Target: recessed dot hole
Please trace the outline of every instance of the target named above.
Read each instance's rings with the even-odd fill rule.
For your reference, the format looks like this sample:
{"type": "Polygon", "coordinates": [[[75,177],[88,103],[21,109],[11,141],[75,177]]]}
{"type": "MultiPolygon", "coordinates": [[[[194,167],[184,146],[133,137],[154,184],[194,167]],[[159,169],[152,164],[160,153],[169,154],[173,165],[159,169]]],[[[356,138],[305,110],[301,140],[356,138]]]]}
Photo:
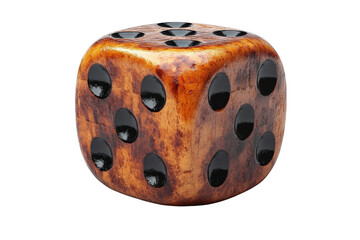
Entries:
{"type": "Polygon", "coordinates": [[[277,70],[275,62],[269,59],[262,64],[258,72],[257,83],[257,87],[262,96],[266,96],[270,95],[274,90],[277,82],[277,70]]]}
{"type": "Polygon", "coordinates": [[[184,22],[162,22],[164,23],[160,23],[157,25],[161,27],[172,28],[184,28],[192,26],[192,23],[184,22]]]}
{"type": "Polygon", "coordinates": [[[190,40],[168,40],[170,41],[166,41],[165,44],[169,46],[178,47],[184,47],[184,48],[188,47],[192,47],[200,45],[201,43],[200,41],[190,40]]]}
{"type": "Polygon", "coordinates": [[[215,31],[212,33],[218,36],[227,37],[238,37],[243,36],[247,34],[247,32],[235,30],[218,30],[220,31],[215,31]]]}
{"type": "Polygon", "coordinates": [[[90,150],[91,148],[91,157],[93,162],[97,168],[101,171],[106,171],[110,170],[113,165],[113,157],[111,149],[107,141],[99,137],[96,137],[92,140],[90,150]]]}
{"type": "Polygon", "coordinates": [[[145,34],[141,32],[116,32],[111,34],[111,36],[114,38],[131,39],[143,37],[145,34]]]}
{"type": "Polygon", "coordinates": [[[166,93],[164,87],[162,83],[156,76],[152,75],[147,75],[143,80],[141,84],[141,96],[143,104],[151,111],[153,112],[157,112],[161,110],[164,106],[166,102],[166,93]]]}
{"type": "Polygon", "coordinates": [[[161,32],[163,35],[170,36],[182,37],[187,36],[191,36],[196,34],[196,31],[181,29],[169,29],[171,30],[166,30],[161,32]]]}
{"type": "Polygon", "coordinates": [[[234,125],[234,129],[235,133],[240,140],[244,140],[248,138],[251,134],[253,130],[254,125],[254,121],[255,115],[254,110],[251,105],[247,104],[243,104],[240,108],[236,116],[234,125]]]}
{"type": "Polygon", "coordinates": [[[259,165],[264,166],[268,164],[272,159],[274,154],[275,148],[275,137],[272,132],[265,132],[260,139],[257,144],[256,151],[256,160],[259,165]]]}
{"type": "Polygon", "coordinates": [[[125,108],[121,108],[116,112],[115,116],[115,120],[114,120],[116,132],[119,138],[123,141],[127,143],[131,143],[135,142],[138,136],[138,124],[136,118],[131,111],[125,108]]]}
{"type": "Polygon", "coordinates": [[[144,159],[143,163],[144,171],[144,175],[146,180],[150,186],[157,188],[163,187],[166,183],[167,179],[167,172],[166,167],[161,157],[153,153],[149,153],[144,159]]]}
{"type": "Polygon", "coordinates": [[[229,163],[229,158],[227,152],[220,150],[219,151],[215,153],[215,154],[211,160],[209,165],[208,168],[208,178],[209,184],[213,187],[218,187],[222,185],[225,181],[227,177],[228,173],[229,163]]]}
{"type": "Polygon", "coordinates": [[[100,65],[102,64],[94,63],[90,68],[88,72],[88,86],[91,92],[97,97],[101,99],[108,97],[111,91],[112,85],[112,83],[110,75],[104,66],[100,65]]]}
{"type": "Polygon", "coordinates": [[[222,109],[225,107],[229,99],[230,95],[230,83],[228,78],[226,74],[222,72],[221,72],[217,74],[216,74],[211,83],[208,92],[208,101],[210,106],[214,111],[222,109]]]}

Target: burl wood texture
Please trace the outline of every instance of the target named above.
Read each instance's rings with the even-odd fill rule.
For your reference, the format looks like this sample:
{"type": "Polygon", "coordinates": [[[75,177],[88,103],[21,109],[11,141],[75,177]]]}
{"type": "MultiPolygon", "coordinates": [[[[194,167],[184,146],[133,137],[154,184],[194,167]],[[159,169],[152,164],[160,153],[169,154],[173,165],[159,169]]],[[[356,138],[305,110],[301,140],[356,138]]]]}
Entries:
{"type": "Polygon", "coordinates": [[[164,36],[160,32],[167,29],[154,24],[123,30],[126,31],[139,31],[145,33],[144,37],[133,39],[114,39],[108,34],[92,45],[81,61],[77,79],[76,102],[76,111],[78,135],[82,152],[88,166],[94,175],[107,186],[124,194],[156,203],[172,205],[191,205],[211,203],[226,199],[241,193],[255,186],[265,178],[275,163],[279,153],[283,137],[285,121],[286,101],[285,75],[279,57],[273,48],[263,39],[250,33],[241,37],[223,37],[214,35],[213,31],[228,29],[223,27],[199,24],[194,24],[186,29],[194,30],[198,32],[195,36],[179,37],[164,36]],[[160,112],[150,112],[141,101],[140,86],[143,78],[148,75],[155,75],[162,81],[166,92],[166,104],[160,112]],[[211,109],[207,100],[209,86],[213,77],[220,72],[225,72],[230,79],[231,91],[229,101],[224,109],[217,111],[211,109]],[[108,71],[112,79],[112,91],[106,99],[100,99],[94,96],[89,89],[87,81],[88,69],[95,63],[102,64],[108,71]],[[120,140],[116,133],[114,123],[115,112],[120,108],[126,108],[132,111],[138,121],[139,135],[136,141],[130,144],[120,140]],[[143,169],[143,160],[148,153],[155,153],[163,159],[167,169],[167,183],[161,188],[151,187],[145,179],[143,169]],[[218,150],[225,150],[229,155],[229,170],[226,180],[220,187],[214,188],[208,183],[207,170],[211,159],[218,150]],[[93,137],[101,137],[109,143],[113,153],[114,165],[109,171],[99,171],[91,160],[90,145],[93,137]],[[257,74],[261,64],[267,59],[272,59],[277,65],[278,78],[275,90],[268,96],[262,96],[256,86],[257,74]],[[255,111],[254,131],[245,141],[239,141],[234,132],[234,122],[238,109],[245,103],[251,104],[255,111]],[[267,131],[273,132],[276,142],[274,157],[267,166],[259,166],[255,160],[255,147],[260,138],[267,131]],[[165,45],[164,42],[173,39],[185,39],[201,41],[201,45],[187,48],[178,48],[165,45]]]}

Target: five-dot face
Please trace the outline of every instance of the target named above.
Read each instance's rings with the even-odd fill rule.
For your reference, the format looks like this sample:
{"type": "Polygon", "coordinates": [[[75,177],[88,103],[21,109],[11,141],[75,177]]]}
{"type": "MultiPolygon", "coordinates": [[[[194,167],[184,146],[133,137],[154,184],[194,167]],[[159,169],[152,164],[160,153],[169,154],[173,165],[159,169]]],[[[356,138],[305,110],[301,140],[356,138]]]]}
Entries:
{"type": "Polygon", "coordinates": [[[129,29],[124,31],[120,31],[107,35],[112,39],[128,42],[134,41],[141,45],[148,43],[155,44],[160,47],[177,48],[183,49],[196,47],[211,44],[213,38],[220,42],[226,40],[230,41],[237,38],[244,38],[248,33],[244,31],[224,29],[216,30],[217,28],[205,28],[199,29],[199,25],[186,22],[163,22],[151,26],[157,30],[156,32],[145,29],[129,29]],[[143,32],[140,30],[146,30],[143,32]]]}
{"type": "MultiPolygon", "coordinates": [[[[145,108],[152,112],[159,112],[165,106],[166,100],[166,93],[162,82],[156,75],[148,75],[143,78],[141,85],[140,96],[145,108]]],[[[114,116],[114,130],[119,139],[126,144],[132,144],[137,140],[139,133],[139,127],[136,117],[131,110],[124,107],[117,110],[114,116]]],[[[95,97],[105,101],[111,93],[111,89],[112,81],[111,76],[105,66],[95,62],[88,70],[88,84],[89,90],[95,97]]],[[[161,157],[153,153],[148,153],[143,161],[143,166],[144,178],[151,187],[158,188],[162,187],[166,184],[167,176],[166,166],[161,157]]],[[[112,168],[114,163],[112,150],[110,145],[106,140],[101,137],[94,137],[91,143],[90,150],[91,159],[98,171],[108,171],[112,168]]],[[[129,34],[123,35],[118,32],[116,36],[129,37],[134,35],[129,34]]]]}
{"type": "MultiPolygon", "coordinates": [[[[258,128],[260,123],[256,118],[257,114],[253,105],[248,102],[241,102],[228,106],[233,93],[231,89],[237,87],[230,84],[235,82],[232,75],[224,71],[219,71],[208,80],[207,99],[208,106],[214,114],[220,114],[227,108],[235,109],[231,120],[233,124],[233,132],[239,142],[243,143],[245,147],[255,143],[249,139],[255,131],[259,132],[258,128]]],[[[155,74],[141,76],[143,79],[134,79],[134,81],[141,81],[139,96],[144,110],[149,111],[156,117],[155,113],[160,112],[166,105],[167,96],[165,87],[162,79],[155,74]]],[[[113,132],[120,144],[131,144],[141,138],[141,130],[138,123],[138,113],[134,114],[132,106],[124,106],[113,110],[113,132]]],[[[193,24],[185,22],[164,22],[156,25],[164,30],[159,31],[159,36],[163,36],[165,45],[176,48],[186,48],[198,46],[203,43],[194,38],[199,32],[191,29],[193,24]]],[[[166,156],[152,152],[148,152],[142,161],[144,180],[148,185],[156,189],[164,187],[175,177],[168,173],[166,156]]],[[[95,62],[89,67],[87,76],[89,93],[100,101],[106,101],[112,93],[112,72],[110,67],[95,62]]],[[[218,188],[224,185],[234,161],[225,149],[215,149],[212,158],[207,160],[207,172],[202,173],[207,176],[208,184],[213,188],[218,188]]],[[[94,136],[89,149],[92,162],[98,171],[110,171],[117,161],[113,154],[116,144],[101,136],[94,136]]],[[[255,69],[257,74],[254,85],[260,97],[268,97],[276,90],[278,74],[276,60],[269,58],[261,62],[259,69],[255,69]]],[[[270,128],[260,133],[260,137],[253,147],[255,150],[251,160],[261,167],[265,166],[271,162],[275,153],[276,139],[270,128]]],[[[111,38],[130,40],[146,37],[145,33],[137,31],[121,31],[110,34],[111,38]]],[[[216,30],[211,34],[224,38],[234,38],[246,36],[247,32],[234,30],[216,30]]],[[[210,149],[217,146],[209,146],[210,149]]]]}
{"type": "MultiPolygon", "coordinates": [[[[231,96],[231,88],[229,78],[225,72],[219,72],[211,80],[208,91],[208,102],[209,106],[213,111],[218,112],[225,109],[231,96]]],[[[254,130],[256,121],[255,118],[256,113],[252,105],[246,102],[242,104],[234,117],[234,132],[238,140],[239,140],[245,144],[251,144],[251,142],[246,140],[250,137],[254,130]]],[[[275,62],[271,59],[266,59],[257,71],[256,85],[261,97],[269,96],[275,89],[277,81],[277,68],[275,62]]],[[[208,178],[209,184],[213,187],[220,187],[225,181],[227,177],[229,165],[229,157],[227,152],[223,150],[218,150],[208,165],[208,178]]],[[[273,158],[275,147],[275,135],[270,131],[263,133],[260,139],[255,145],[256,150],[253,156],[253,160],[261,167],[265,166],[270,163],[273,158]]],[[[236,34],[234,31],[222,31],[217,35],[233,37],[243,34],[240,32],[236,34]]]]}

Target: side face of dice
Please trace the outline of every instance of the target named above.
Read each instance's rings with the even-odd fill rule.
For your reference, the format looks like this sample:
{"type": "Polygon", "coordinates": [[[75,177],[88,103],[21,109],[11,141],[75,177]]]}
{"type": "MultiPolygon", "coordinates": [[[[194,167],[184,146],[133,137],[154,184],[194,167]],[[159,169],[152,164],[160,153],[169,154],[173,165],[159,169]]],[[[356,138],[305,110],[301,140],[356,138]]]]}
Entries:
{"type": "Polygon", "coordinates": [[[80,65],[77,82],[76,104],[77,127],[81,149],[87,164],[92,172],[102,183],[119,192],[141,199],[162,204],[179,205],[190,205],[211,203],[229,198],[247,190],[261,182],[271,170],[279,153],[284,133],[286,102],[285,76],[281,62],[275,50],[265,41],[259,37],[245,32],[209,25],[171,22],[141,26],[108,35],[93,44],[85,55],[80,65]]]}

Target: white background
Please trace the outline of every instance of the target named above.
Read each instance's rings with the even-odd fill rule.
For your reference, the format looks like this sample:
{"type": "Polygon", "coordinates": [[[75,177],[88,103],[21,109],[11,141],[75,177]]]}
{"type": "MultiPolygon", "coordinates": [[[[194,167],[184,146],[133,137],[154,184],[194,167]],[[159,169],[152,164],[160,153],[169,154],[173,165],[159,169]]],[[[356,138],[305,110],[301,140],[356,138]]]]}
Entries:
{"type": "Polygon", "coordinates": [[[0,70],[0,162],[0,239],[360,239],[360,213],[360,148],[359,144],[360,126],[359,66],[360,44],[359,25],[360,21],[358,1],[208,1],[170,1],[62,1],[1,1],[0,6],[0,70]],[[266,179],[256,187],[234,198],[215,204],[193,207],[172,207],[153,204],[122,195],[104,186],[89,171],[81,154],[77,138],[75,119],[75,86],[78,67],[82,57],[91,44],[105,34],[130,27],[165,21],[184,21],[211,24],[236,28],[254,33],[266,39],[277,51],[283,62],[287,78],[288,102],[285,136],[277,163],[266,179]]]}

